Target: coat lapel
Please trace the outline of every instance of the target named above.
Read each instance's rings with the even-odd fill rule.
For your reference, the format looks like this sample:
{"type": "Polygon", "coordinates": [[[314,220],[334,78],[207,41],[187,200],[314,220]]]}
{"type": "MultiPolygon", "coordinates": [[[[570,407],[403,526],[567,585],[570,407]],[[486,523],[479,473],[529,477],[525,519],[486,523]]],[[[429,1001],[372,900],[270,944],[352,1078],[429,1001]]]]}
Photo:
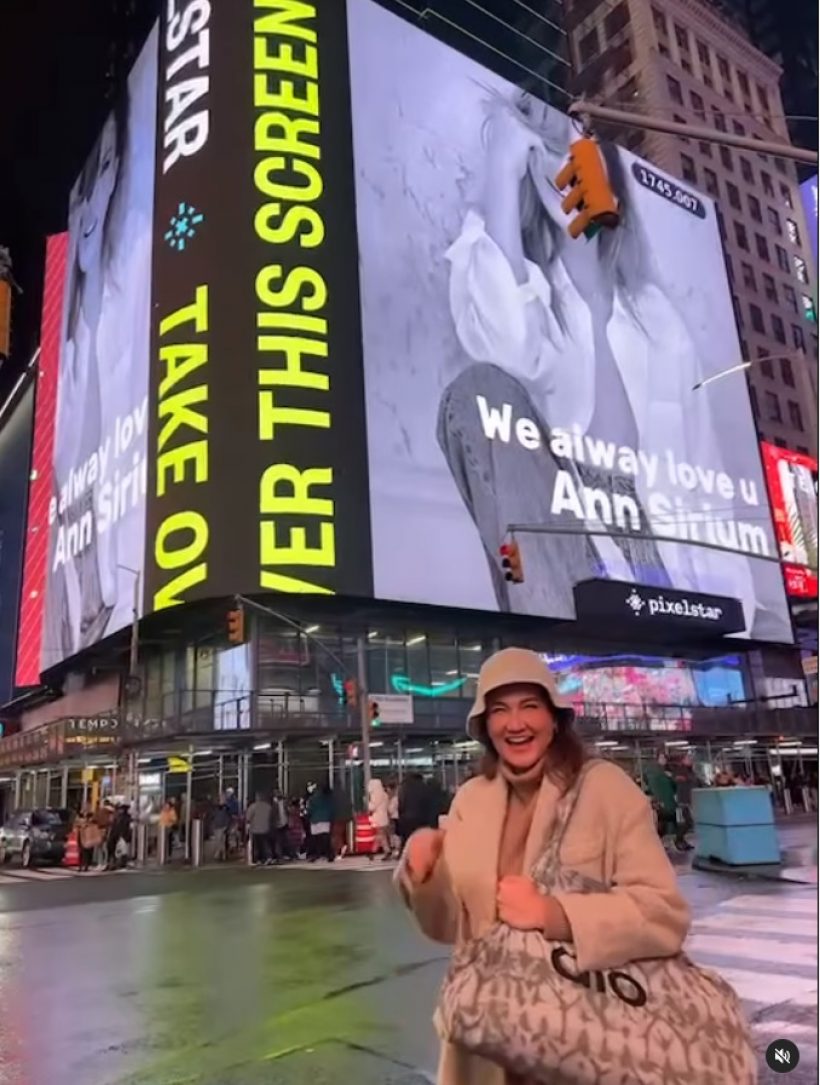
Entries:
{"type": "Polygon", "coordinates": [[[545,776],[541,784],[525,849],[523,873],[528,876],[536,859],[541,855],[551,832],[555,820],[560,794],[558,787],[545,776]]]}
{"type": "MultiPolygon", "coordinates": [[[[507,808],[507,785],[500,772],[488,785],[481,798],[482,806],[480,820],[477,820],[478,830],[472,841],[472,855],[466,857],[470,872],[470,882],[475,903],[470,910],[480,926],[489,926],[495,921],[499,856],[502,834],[507,808]]],[[[479,933],[474,929],[473,934],[479,933]]]]}

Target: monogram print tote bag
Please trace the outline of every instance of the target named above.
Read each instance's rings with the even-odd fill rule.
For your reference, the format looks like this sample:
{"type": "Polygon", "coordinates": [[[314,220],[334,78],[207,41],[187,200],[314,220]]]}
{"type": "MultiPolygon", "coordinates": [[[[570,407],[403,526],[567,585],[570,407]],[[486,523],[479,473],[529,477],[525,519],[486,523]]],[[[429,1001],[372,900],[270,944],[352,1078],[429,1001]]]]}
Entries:
{"type": "MultiPolygon", "coordinates": [[[[456,948],[440,997],[435,1022],[442,1038],[490,1060],[530,1081],[554,1085],[756,1085],[756,1061],[737,995],[720,977],[693,964],[686,955],[633,962],[619,969],[579,973],[571,944],[550,941],[536,931],[518,931],[498,922],[483,936],[456,948]]],[[[605,892],[608,888],[561,867],[559,857],[561,842],[587,772],[560,803],[552,835],[531,873],[542,891],[605,892]]]]}

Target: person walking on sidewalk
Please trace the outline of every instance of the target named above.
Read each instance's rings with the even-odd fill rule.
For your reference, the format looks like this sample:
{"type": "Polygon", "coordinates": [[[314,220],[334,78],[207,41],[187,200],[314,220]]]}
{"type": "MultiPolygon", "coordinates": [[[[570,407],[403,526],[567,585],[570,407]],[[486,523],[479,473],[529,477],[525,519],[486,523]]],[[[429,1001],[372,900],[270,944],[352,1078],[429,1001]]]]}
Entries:
{"type": "Polygon", "coordinates": [[[389,797],[380,778],[373,778],[368,785],[368,810],[371,822],[376,834],[375,849],[382,854],[382,861],[389,861],[392,857],[392,849],[390,839],[390,828],[389,797]]]}
{"type": "Polygon", "coordinates": [[[214,857],[216,861],[223,862],[227,860],[228,854],[228,834],[232,820],[231,815],[225,803],[221,802],[217,807],[213,815],[211,824],[214,844],[214,857]]]}
{"type": "Polygon", "coordinates": [[[77,820],[75,827],[78,834],[80,861],[79,868],[80,872],[88,872],[92,865],[95,852],[101,845],[103,841],[102,831],[96,823],[91,811],[87,809],[77,820]]]}
{"type": "Polygon", "coordinates": [[[273,813],[273,808],[262,793],[257,793],[255,801],[248,808],[246,814],[247,826],[251,841],[251,856],[253,865],[270,865],[272,861],[269,848],[273,813]]]}
{"type": "Polygon", "coordinates": [[[325,782],[313,792],[308,803],[308,815],[310,823],[310,849],[309,861],[314,862],[320,858],[324,858],[329,862],[333,862],[335,858],[331,843],[331,830],[334,817],[334,809],[333,796],[329,783],[325,782]]]}

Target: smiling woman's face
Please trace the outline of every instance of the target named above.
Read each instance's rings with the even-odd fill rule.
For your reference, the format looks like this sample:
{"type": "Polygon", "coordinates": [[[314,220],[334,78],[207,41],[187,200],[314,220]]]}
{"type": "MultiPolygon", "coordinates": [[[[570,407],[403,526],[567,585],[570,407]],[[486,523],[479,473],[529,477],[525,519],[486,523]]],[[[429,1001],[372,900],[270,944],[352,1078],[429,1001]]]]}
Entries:
{"type": "Polygon", "coordinates": [[[102,244],[106,217],[116,183],[118,165],[115,123],[112,116],[108,118],[101,135],[97,165],[90,188],[80,209],[80,234],[78,242],[78,262],[82,271],[87,273],[98,259],[102,244]]]}
{"type": "Polygon", "coordinates": [[[485,719],[489,738],[500,759],[514,772],[526,772],[544,758],[554,738],[556,727],[555,717],[547,701],[546,696],[539,686],[528,684],[516,684],[498,688],[487,695],[485,719]]]}

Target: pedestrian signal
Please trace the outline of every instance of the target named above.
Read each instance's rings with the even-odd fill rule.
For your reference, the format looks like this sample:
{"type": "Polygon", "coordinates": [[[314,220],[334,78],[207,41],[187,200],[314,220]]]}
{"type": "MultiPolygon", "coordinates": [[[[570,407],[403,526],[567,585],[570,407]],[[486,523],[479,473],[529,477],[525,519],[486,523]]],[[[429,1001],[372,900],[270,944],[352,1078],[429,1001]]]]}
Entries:
{"type": "Polygon", "coordinates": [[[245,639],[245,632],[244,611],[241,607],[228,612],[227,618],[228,636],[229,643],[238,645],[244,643],[245,639]]]}
{"type": "Polygon", "coordinates": [[[512,542],[503,544],[499,549],[499,553],[501,558],[501,565],[504,572],[505,578],[508,582],[521,583],[524,581],[523,567],[518,543],[512,542]]]}
{"type": "Polygon", "coordinates": [[[349,679],[344,682],[343,689],[343,703],[355,708],[358,704],[358,682],[354,679],[349,679]]]}
{"type": "Polygon", "coordinates": [[[371,725],[375,727],[380,726],[381,721],[380,718],[380,713],[379,704],[375,701],[371,700],[369,703],[371,725]]]}
{"type": "Polygon", "coordinates": [[[555,178],[555,185],[561,191],[570,188],[561,205],[565,214],[578,213],[567,228],[570,237],[575,238],[583,234],[591,238],[601,227],[612,228],[617,226],[620,219],[618,202],[611,188],[605,161],[597,141],[588,136],[571,143],[569,153],[569,160],[555,178]]]}

